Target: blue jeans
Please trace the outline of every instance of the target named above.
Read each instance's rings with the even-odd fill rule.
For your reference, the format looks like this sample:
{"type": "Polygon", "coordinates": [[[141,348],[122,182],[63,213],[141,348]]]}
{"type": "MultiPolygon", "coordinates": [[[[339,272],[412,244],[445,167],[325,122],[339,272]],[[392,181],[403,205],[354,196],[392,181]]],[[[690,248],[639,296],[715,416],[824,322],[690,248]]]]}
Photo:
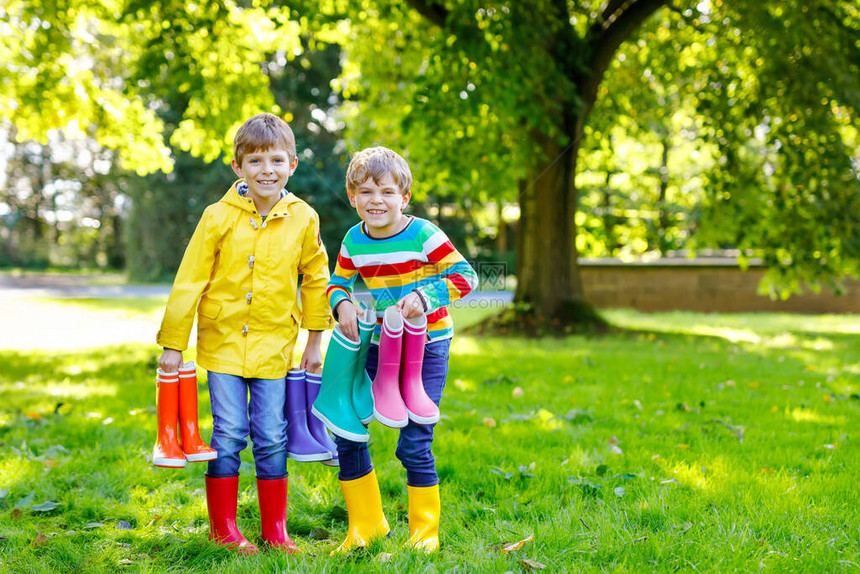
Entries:
{"type": "MultiPolygon", "coordinates": [[[[410,420],[406,427],[401,428],[395,454],[407,472],[407,482],[410,486],[423,487],[436,485],[439,481],[431,448],[435,425],[419,425],[410,420]]],[[[425,392],[438,407],[446,381],[451,338],[438,341],[429,343],[425,347],[422,371],[422,376],[425,392]]],[[[367,443],[354,442],[340,437],[335,437],[340,462],[339,479],[343,481],[354,480],[367,474],[373,469],[367,443]]],[[[378,364],[378,345],[371,345],[367,356],[366,369],[371,379],[375,377],[378,364]]]]}
{"type": "Polygon", "coordinates": [[[217,459],[208,462],[207,476],[217,478],[239,476],[240,453],[247,445],[247,436],[251,437],[253,454],[256,466],[256,477],[269,480],[287,477],[286,422],[284,416],[284,406],[286,399],[286,378],[274,379],[245,378],[240,376],[211,372],[207,373],[214,426],[211,445],[217,452],[217,459]]]}

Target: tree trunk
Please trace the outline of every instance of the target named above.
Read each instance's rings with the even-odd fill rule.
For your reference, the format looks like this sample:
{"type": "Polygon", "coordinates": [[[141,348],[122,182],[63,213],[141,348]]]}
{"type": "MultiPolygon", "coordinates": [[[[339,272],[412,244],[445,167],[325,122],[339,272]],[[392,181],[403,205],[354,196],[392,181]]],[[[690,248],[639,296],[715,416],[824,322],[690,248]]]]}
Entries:
{"type": "Polygon", "coordinates": [[[532,134],[543,151],[543,157],[535,166],[532,178],[520,183],[520,227],[517,264],[517,286],[515,302],[527,305],[534,313],[537,320],[554,322],[563,325],[591,320],[595,316],[585,299],[577,261],[575,212],[577,203],[577,191],[574,183],[575,161],[579,146],[577,139],[564,148],[554,139],[541,134],[532,134]]]}
{"type": "MultiPolygon", "coordinates": [[[[576,87],[577,92],[558,119],[559,132],[568,136],[566,147],[543,133],[533,133],[532,138],[543,152],[536,162],[529,180],[520,184],[521,213],[518,258],[518,284],[514,302],[533,311],[538,322],[567,329],[576,324],[606,325],[586,299],[581,280],[575,241],[576,229],[575,217],[578,201],[575,179],[577,160],[586,121],[596,101],[598,88],[618,48],[652,13],[665,4],[668,0],[611,0],[604,5],[602,18],[594,21],[586,36],[588,60],[584,68],[571,64],[570,47],[578,44],[562,35],[548,39],[548,52],[576,87]]],[[[559,0],[555,3],[558,14],[566,15],[566,3],[559,0]]]]}

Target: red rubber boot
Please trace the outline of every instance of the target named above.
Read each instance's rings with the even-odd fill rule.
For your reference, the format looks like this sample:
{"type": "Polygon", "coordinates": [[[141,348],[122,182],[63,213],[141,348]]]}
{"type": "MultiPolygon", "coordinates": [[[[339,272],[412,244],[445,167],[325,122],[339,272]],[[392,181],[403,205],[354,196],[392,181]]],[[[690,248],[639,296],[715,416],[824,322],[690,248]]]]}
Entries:
{"type": "Polygon", "coordinates": [[[288,495],[288,478],[284,477],[280,479],[273,479],[269,480],[257,478],[258,498],[261,519],[262,537],[271,547],[283,550],[289,554],[299,553],[299,549],[291,539],[287,531],[287,523],[286,514],[288,495]]]}
{"type": "Polygon", "coordinates": [[[237,550],[240,554],[251,555],[258,553],[258,549],[239,532],[236,522],[238,487],[238,476],[221,478],[216,478],[205,476],[205,486],[210,525],[209,539],[237,550]]]}

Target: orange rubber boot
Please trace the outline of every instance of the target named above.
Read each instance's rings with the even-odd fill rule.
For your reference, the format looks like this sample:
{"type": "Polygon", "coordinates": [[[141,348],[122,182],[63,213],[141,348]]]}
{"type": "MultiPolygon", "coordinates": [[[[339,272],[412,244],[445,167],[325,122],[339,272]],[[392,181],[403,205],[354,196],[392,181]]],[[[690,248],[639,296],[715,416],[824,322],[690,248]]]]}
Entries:
{"type": "Polygon", "coordinates": [[[153,449],[152,461],[155,466],[170,468],[181,468],[186,466],[186,458],[180,446],[177,434],[178,404],[178,396],[179,378],[178,373],[165,373],[159,369],[157,373],[157,398],[156,402],[157,414],[157,441],[153,449]]]}
{"type": "Polygon", "coordinates": [[[203,441],[199,433],[198,420],[197,378],[196,366],[192,360],[182,366],[179,371],[179,424],[182,449],[186,460],[190,462],[207,461],[217,458],[217,452],[203,441]]]}

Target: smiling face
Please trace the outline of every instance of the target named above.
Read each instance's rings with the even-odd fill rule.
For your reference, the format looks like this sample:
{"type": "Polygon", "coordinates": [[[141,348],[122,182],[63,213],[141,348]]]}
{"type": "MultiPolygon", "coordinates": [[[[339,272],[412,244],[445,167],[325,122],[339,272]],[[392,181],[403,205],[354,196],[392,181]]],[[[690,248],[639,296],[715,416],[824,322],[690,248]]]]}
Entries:
{"type": "Polygon", "coordinates": [[[408,203],[411,196],[410,192],[403,193],[390,174],[386,174],[376,182],[371,176],[356,187],[354,192],[348,191],[349,200],[352,206],[356,208],[359,216],[365,223],[370,237],[383,238],[391,236],[399,232],[403,227],[406,221],[403,210],[408,203]]]}
{"type": "Polygon", "coordinates": [[[296,157],[291,160],[287,150],[276,147],[272,147],[262,150],[256,150],[244,154],[239,165],[234,159],[232,165],[234,172],[240,177],[245,179],[249,189],[248,195],[254,202],[260,215],[266,215],[280,198],[281,190],[285,188],[289,178],[293,174],[298,162],[296,157]]]}

